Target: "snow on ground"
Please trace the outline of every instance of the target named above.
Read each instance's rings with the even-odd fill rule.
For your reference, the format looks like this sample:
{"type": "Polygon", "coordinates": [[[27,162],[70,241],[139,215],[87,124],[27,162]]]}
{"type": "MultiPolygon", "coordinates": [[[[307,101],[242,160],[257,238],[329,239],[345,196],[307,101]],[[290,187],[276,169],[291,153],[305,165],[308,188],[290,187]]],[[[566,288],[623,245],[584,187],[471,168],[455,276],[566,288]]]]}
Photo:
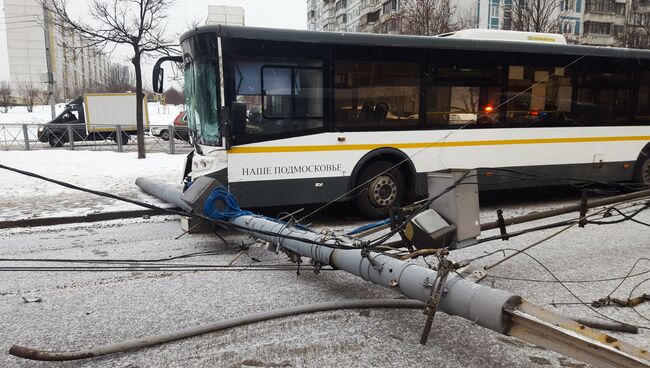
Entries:
{"type": "MultiPolygon", "coordinates": [[[[141,192],[135,184],[136,178],[143,176],[171,183],[181,184],[185,155],[171,155],[163,153],[149,153],[146,159],[138,159],[135,152],[123,153],[87,151],[49,150],[47,151],[18,151],[0,152],[0,163],[91,189],[104,191],[138,200],[144,200],[160,204],[147,195],[141,192]]],[[[71,190],[58,185],[0,169],[0,220],[14,220],[27,218],[75,215],[123,210],[142,209],[134,205],[71,190]]]]}
{"type": "MultiPolygon", "coordinates": [[[[41,124],[51,121],[51,111],[49,105],[38,105],[34,107],[33,112],[29,113],[25,106],[15,106],[11,108],[8,113],[0,113],[0,125],[5,124],[41,124]]],[[[148,103],[147,110],[148,108],[150,125],[167,125],[172,124],[174,119],[179,112],[183,111],[183,105],[170,105],[164,106],[157,103],[148,103]]],[[[65,104],[56,104],[56,115],[60,114],[65,109],[65,104]]]]}
{"type": "MultiPolygon", "coordinates": [[[[0,282],[0,314],[4,317],[0,329],[0,367],[51,367],[51,363],[27,361],[10,356],[7,352],[12,344],[55,350],[84,348],[162,333],[256,312],[309,303],[364,298],[395,298],[401,295],[394,290],[379,287],[342,271],[324,271],[317,275],[312,272],[283,271],[177,272],[3,272],[0,282]],[[24,303],[23,298],[41,298],[41,303],[24,303]]],[[[418,343],[426,317],[420,311],[398,310],[357,310],[328,312],[273,320],[182,340],[155,347],[75,362],[57,362],[56,367],[435,367],[445,368],[524,367],[589,368],[585,364],[553,352],[479,327],[470,321],[440,313],[436,314],[429,341],[425,347],[418,343]]],[[[199,252],[212,252],[208,255],[174,261],[183,264],[228,264],[241,251],[239,244],[250,240],[230,233],[227,246],[211,234],[190,234],[177,238],[181,232],[177,220],[171,217],[154,217],[148,220],[138,219],[13,230],[0,232],[0,258],[157,259],[199,252]]],[[[616,225],[576,227],[533,248],[529,252],[559,278],[565,280],[590,280],[624,276],[638,257],[648,256],[649,228],[630,221],[616,225]]],[[[557,283],[505,279],[501,277],[553,280],[547,271],[529,257],[520,255],[491,270],[484,284],[515,293],[534,303],[569,316],[597,319],[598,315],[584,305],[551,306],[551,302],[574,302],[575,298],[557,283]]],[[[507,242],[497,241],[454,251],[451,256],[454,260],[470,259],[500,248],[522,248],[557,231],[550,229],[513,238],[507,242]]],[[[568,283],[567,287],[584,301],[591,301],[606,295],[621,281],[611,280],[602,282],[568,283]]],[[[254,247],[234,264],[290,264],[285,256],[254,247]]],[[[603,307],[597,311],[627,322],[643,325],[650,324],[629,308],[603,307]]],[[[650,348],[650,330],[642,329],[639,334],[609,333],[615,337],[646,349],[650,348]]],[[[629,278],[612,296],[625,298],[635,285],[647,278],[646,274],[629,278]]],[[[533,199],[517,206],[529,212],[547,208],[547,203],[533,199]]],[[[503,256],[499,253],[477,261],[479,266],[490,264],[503,256]]],[[[650,317],[650,302],[637,306],[638,313],[650,317]]],[[[638,264],[635,273],[650,270],[650,263],[638,264]]],[[[340,221],[329,226],[349,229],[351,224],[340,221]]],[[[644,212],[637,219],[650,223],[650,212],[644,212]]],[[[649,292],[647,283],[635,291],[635,295],[649,292]]],[[[1,267],[26,264],[0,262],[1,267]]],[[[513,230],[533,224],[508,227],[513,230]]]]}

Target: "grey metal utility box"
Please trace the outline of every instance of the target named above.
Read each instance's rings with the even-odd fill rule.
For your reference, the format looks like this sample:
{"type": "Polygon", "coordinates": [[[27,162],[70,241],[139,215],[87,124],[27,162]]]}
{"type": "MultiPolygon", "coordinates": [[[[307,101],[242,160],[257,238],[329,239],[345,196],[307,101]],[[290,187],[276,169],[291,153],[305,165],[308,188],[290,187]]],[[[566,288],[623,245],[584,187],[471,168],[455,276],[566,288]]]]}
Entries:
{"type": "Polygon", "coordinates": [[[432,202],[431,208],[440,214],[448,223],[456,225],[456,244],[452,243],[451,248],[462,248],[476,243],[476,239],[480,234],[479,203],[478,189],[476,171],[458,170],[453,169],[446,172],[440,172],[428,173],[428,191],[429,197],[436,196],[462,179],[461,184],[452,189],[432,202]],[[467,172],[467,176],[463,177],[467,172]]]}

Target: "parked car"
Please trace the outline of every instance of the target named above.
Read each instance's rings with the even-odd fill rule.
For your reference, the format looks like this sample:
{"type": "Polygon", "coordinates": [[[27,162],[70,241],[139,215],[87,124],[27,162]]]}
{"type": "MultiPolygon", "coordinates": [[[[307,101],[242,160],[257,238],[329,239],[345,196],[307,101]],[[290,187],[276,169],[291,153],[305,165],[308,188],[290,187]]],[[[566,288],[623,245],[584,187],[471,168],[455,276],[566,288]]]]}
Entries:
{"type": "MultiPolygon", "coordinates": [[[[59,147],[70,141],[70,133],[68,126],[72,127],[72,136],[74,141],[109,140],[117,141],[117,125],[121,125],[122,135],[121,143],[126,144],[130,139],[130,134],[136,134],[136,106],[134,93],[89,93],[84,96],[80,96],[67,104],[63,112],[54,119],[38,128],[38,140],[44,143],[48,143],[53,147],[59,147]]],[[[145,126],[148,126],[148,116],[145,102],[143,102],[145,126]]]]}
{"type": "MultiPolygon", "coordinates": [[[[174,127],[174,133],[176,138],[184,140],[189,142],[190,138],[189,135],[187,115],[183,110],[175,118],[172,123],[174,127]]],[[[170,137],[169,126],[153,126],[152,124],[150,131],[153,136],[161,137],[162,139],[167,141],[170,137]]]]}

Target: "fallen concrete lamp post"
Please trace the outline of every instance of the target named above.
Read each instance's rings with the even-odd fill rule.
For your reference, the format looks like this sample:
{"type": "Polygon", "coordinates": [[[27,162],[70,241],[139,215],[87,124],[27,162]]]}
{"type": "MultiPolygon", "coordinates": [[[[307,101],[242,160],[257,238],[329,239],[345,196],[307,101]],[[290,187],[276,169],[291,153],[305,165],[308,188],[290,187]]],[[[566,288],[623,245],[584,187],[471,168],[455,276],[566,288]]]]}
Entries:
{"type": "MultiPolygon", "coordinates": [[[[438,308],[448,314],[459,316],[502,334],[516,337],[539,346],[547,348],[598,367],[650,367],[650,354],[646,351],[545,309],[527,302],[517,295],[471,282],[451,274],[443,286],[443,294],[438,308]]],[[[322,235],[255,216],[242,216],[229,220],[234,224],[251,229],[248,234],[274,244],[298,255],[311,258],[318,263],[348,272],[379,285],[392,288],[412,299],[429,302],[437,275],[436,271],[374,252],[364,255],[361,249],[343,249],[338,246],[339,239],[327,239],[322,235]],[[278,236],[261,235],[257,230],[274,233],[278,236]],[[313,242],[300,242],[294,238],[302,238],[313,242]],[[313,244],[320,242],[330,246],[313,244]],[[289,235],[292,239],[284,238],[289,235]]]]}
{"type": "MultiPolygon", "coordinates": [[[[379,253],[358,248],[340,247],[341,243],[354,244],[355,240],[324,235],[263,217],[245,214],[228,220],[241,231],[262,240],[293,255],[309,258],[316,264],[325,265],[354,274],[376,284],[395,289],[407,297],[424,302],[430,309],[435,290],[441,287],[442,292],[431,311],[421,342],[425,342],[431,318],[437,308],[448,314],[458,316],[505,335],[513,336],[534,344],[548,348],[565,355],[599,367],[650,367],[650,355],[647,351],[624,342],[565,317],[529,303],[514,294],[471,282],[453,274],[440,278],[436,271],[379,253]],[[436,285],[441,280],[444,284],[436,285]]],[[[451,225],[464,227],[466,243],[472,244],[471,237],[479,233],[478,216],[478,188],[464,185],[459,187],[464,193],[450,192],[442,196],[438,202],[438,210],[457,220],[451,225]],[[461,207],[470,207],[470,216],[458,216],[458,209],[461,204],[444,200],[446,195],[453,202],[460,197],[469,198],[461,207]]],[[[138,185],[145,191],[171,203],[186,203],[191,205],[194,211],[202,213],[204,203],[216,184],[207,178],[200,178],[182,195],[154,182],[139,180],[138,185]]],[[[452,172],[448,174],[429,175],[430,193],[442,193],[466,178],[465,172],[452,172]]],[[[215,202],[211,205],[220,205],[224,203],[215,202]]]]}
{"type": "MultiPolygon", "coordinates": [[[[270,243],[272,247],[287,252],[294,261],[300,261],[300,257],[308,257],[317,265],[325,265],[354,274],[376,284],[395,289],[404,295],[429,307],[428,328],[436,309],[467,319],[479,325],[505,335],[513,336],[536,345],[547,348],[598,367],[650,367],[650,354],[644,350],[586,326],[568,318],[527,302],[517,295],[471,282],[455,275],[446,273],[444,267],[439,271],[443,277],[434,270],[362,248],[349,247],[356,240],[317,233],[275,220],[248,214],[241,214],[228,220],[240,231],[270,243]],[[433,299],[435,303],[431,309],[433,299]]],[[[241,325],[241,321],[225,321],[157,336],[145,337],[137,340],[73,352],[50,352],[17,346],[12,347],[11,353],[25,358],[43,360],[64,360],[85,358],[152,345],[221,329],[225,325],[230,326],[241,325]]],[[[197,204],[203,204],[205,195],[197,192],[194,200],[189,202],[170,187],[159,186],[148,180],[139,180],[138,185],[147,192],[182,207],[184,201],[197,211],[197,204]]],[[[274,318],[271,310],[258,319],[251,316],[242,317],[249,323],[274,318]]],[[[292,315],[285,311],[277,311],[275,317],[292,315]]],[[[421,342],[425,342],[429,331],[426,327],[421,342]]],[[[335,309],[330,304],[325,310],[335,309]]],[[[410,305],[406,307],[417,307],[422,304],[410,305]]]]}

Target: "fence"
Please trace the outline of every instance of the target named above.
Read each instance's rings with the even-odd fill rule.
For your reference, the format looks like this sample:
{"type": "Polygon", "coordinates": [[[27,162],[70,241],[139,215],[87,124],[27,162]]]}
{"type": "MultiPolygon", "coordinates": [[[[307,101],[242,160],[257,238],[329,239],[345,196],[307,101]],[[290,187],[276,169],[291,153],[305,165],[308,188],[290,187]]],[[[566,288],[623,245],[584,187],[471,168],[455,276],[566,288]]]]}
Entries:
{"type": "MultiPolygon", "coordinates": [[[[85,124],[0,124],[0,151],[33,150],[44,150],[55,149],[128,152],[137,152],[137,135],[133,127],[124,128],[119,125],[93,126],[93,131],[87,132],[85,124]]],[[[145,152],[163,152],[171,154],[189,153],[193,148],[189,142],[190,136],[187,127],[170,125],[168,126],[153,126],[144,133],[145,152]]]]}

